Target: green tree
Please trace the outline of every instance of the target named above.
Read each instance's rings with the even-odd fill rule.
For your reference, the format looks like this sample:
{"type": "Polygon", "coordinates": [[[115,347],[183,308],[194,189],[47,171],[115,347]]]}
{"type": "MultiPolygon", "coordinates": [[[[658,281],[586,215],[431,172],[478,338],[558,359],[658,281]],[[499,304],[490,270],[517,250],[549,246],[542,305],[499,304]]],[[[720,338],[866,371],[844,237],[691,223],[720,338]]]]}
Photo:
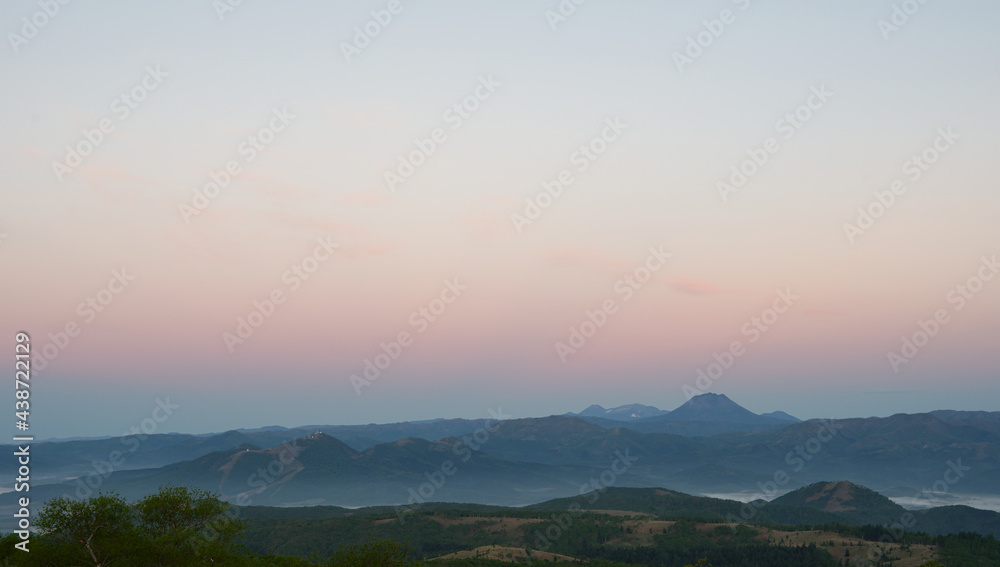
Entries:
{"type": "Polygon", "coordinates": [[[75,501],[61,496],[49,501],[40,514],[36,525],[49,539],[49,552],[71,557],[80,563],[103,567],[124,548],[133,543],[132,532],[134,514],[122,497],[115,494],[107,495],[102,494],[84,501],[75,501]]]}
{"type": "Polygon", "coordinates": [[[328,567],[402,567],[408,565],[406,558],[408,551],[408,547],[389,540],[377,540],[373,539],[359,546],[343,548],[333,555],[328,563],[328,567]]]}
{"type": "Polygon", "coordinates": [[[243,523],[227,516],[229,505],[208,492],[184,487],[164,486],[156,493],[146,497],[132,505],[116,494],[98,496],[84,501],[56,498],[45,504],[37,523],[42,536],[38,546],[24,564],[57,565],[87,565],[95,567],[110,567],[120,565],[142,565],[146,567],[180,567],[190,565],[245,565],[249,559],[237,543],[243,523]]]}
{"type": "Polygon", "coordinates": [[[182,567],[197,566],[228,567],[404,567],[418,564],[407,561],[408,547],[388,540],[373,539],[359,546],[347,546],[325,559],[315,555],[311,560],[273,555],[256,556],[244,550],[241,541],[244,523],[230,516],[231,508],[214,494],[202,490],[165,485],[156,493],[130,504],[116,494],[105,494],[83,501],[55,498],[45,505],[36,524],[40,530],[39,536],[31,538],[31,553],[16,552],[14,545],[19,538],[14,533],[0,539],[0,566],[8,564],[24,567],[182,567]]]}
{"type": "Polygon", "coordinates": [[[160,559],[158,564],[174,564],[192,553],[203,560],[213,562],[239,554],[238,537],[244,526],[243,522],[229,516],[230,505],[220,500],[213,494],[203,490],[169,485],[161,488],[158,492],[141,499],[135,506],[137,521],[136,527],[150,551],[147,556],[155,553],[160,559]]]}

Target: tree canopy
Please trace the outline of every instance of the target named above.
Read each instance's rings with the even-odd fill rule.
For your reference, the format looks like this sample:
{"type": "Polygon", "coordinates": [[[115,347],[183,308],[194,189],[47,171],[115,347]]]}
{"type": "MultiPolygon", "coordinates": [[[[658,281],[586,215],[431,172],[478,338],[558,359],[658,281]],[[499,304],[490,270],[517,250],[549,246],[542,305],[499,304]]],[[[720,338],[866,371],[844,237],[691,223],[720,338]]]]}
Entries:
{"type": "Polygon", "coordinates": [[[26,553],[13,548],[19,537],[12,533],[0,541],[0,560],[3,564],[30,567],[62,567],[77,566],[100,567],[182,567],[204,565],[219,567],[356,567],[400,567],[406,565],[407,548],[389,541],[372,541],[360,546],[343,548],[329,558],[310,561],[296,557],[258,556],[246,552],[242,539],[244,522],[237,518],[233,508],[213,493],[185,487],[164,486],[157,492],[131,504],[116,494],[103,494],[81,501],[61,497],[50,500],[41,512],[36,525],[41,531],[31,539],[30,551],[26,553]]]}

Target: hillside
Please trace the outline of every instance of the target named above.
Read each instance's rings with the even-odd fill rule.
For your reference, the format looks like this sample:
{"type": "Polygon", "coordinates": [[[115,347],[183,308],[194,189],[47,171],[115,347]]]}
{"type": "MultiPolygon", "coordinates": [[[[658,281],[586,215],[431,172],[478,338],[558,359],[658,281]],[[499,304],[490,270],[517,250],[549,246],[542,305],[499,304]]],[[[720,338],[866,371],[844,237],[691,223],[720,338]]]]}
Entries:
{"type": "MultiPolygon", "coordinates": [[[[1000,438],[989,430],[995,414],[983,412],[946,412],[837,420],[781,421],[782,427],[695,437],[662,433],[643,433],[635,429],[665,423],[705,426],[769,418],[755,415],[723,395],[697,396],[668,415],[624,421],[566,416],[510,419],[466,432],[478,421],[454,420],[358,427],[354,433],[392,438],[406,431],[457,432],[432,441],[414,435],[361,448],[314,429],[294,440],[278,441],[301,430],[274,428],[200,436],[165,434],[136,439],[100,439],[35,444],[32,493],[37,503],[56,495],[84,496],[96,490],[117,490],[128,496],[147,494],[163,484],[185,484],[215,491],[231,501],[242,497],[256,504],[364,506],[389,505],[424,499],[503,505],[527,505],[576,493],[613,466],[616,473],[607,481],[616,487],[666,487],[689,494],[738,494],[741,499],[770,499],[789,490],[836,478],[910,501],[946,478],[949,504],[971,503],[962,497],[1000,494],[1000,438]],[[287,445],[302,451],[293,458],[282,457],[287,445]],[[124,447],[116,468],[106,461],[124,447]],[[728,422],[703,421],[723,416],[728,422]],[[420,488],[426,496],[412,496],[420,488]]],[[[12,506],[16,494],[0,495],[0,505],[12,506]]],[[[799,505],[796,518],[810,511],[824,510],[799,505]]]]}
{"type": "Polygon", "coordinates": [[[904,508],[896,504],[886,497],[872,490],[845,481],[816,483],[788,493],[771,501],[771,505],[780,505],[813,509],[838,516],[846,523],[857,524],[881,524],[898,522],[906,512],[904,508]]]}
{"type": "Polygon", "coordinates": [[[1000,542],[967,534],[933,538],[916,532],[900,533],[869,525],[845,526],[845,511],[884,513],[885,501],[862,487],[837,482],[804,488],[788,499],[809,504],[805,507],[764,504],[755,525],[727,523],[721,516],[745,506],[735,502],[687,495],[668,490],[618,488],[545,502],[527,508],[478,510],[442,504],[403,516],[387,511],[357,510],[350,516],[340,515],[321,520],[286,520],[290,511],[282,510],[279,516],[254,511],[249,526],[255,551],[295,554],[356,542],[372,536],[410,542],[414,556],[447,559],[499,558],[513,563],[547,561],[556,557],[616,561],[621,565],[685,565],[707,556],[715,565],[740,566],[778,565],[833,566],[857,557],[890,559],[896,567],[917,567],[929,561],[950,558],[948,565],[980,565],[967,559],[973,554],[1000,559],[1000,542]],[[810,515],[811,521],[824,520],[826,527],[781,528],[763,525],[763,513],[797,508],[810,515]],[[817,507],[828,508],[837,512],[813,509],[817,507]]]}
{"type": "MultiPolygon", "coordinates": [[[[445,501],[516,505],[532,503],[553,496],[575,493],[591,476],[591,468],[517,462],[474,451],[463,445],[414,439],[405,439],[378,445],[363,452],[356,451],[340,441],[320,432],[288,444],[266,449],[246,445],[154,469],[115,472],[106,478],[100,488],[105,491],[113,490],[129,498],[140,497],[168,484],[196,487],[218,493],[224,499],[236,502],[288,506],[330,505],[351,506],[401,504],[413,499],[445,501]]],[[[74,482],[33,485],[32,493],[39,504],[54,496],[71,495],[80,487],[74,482]]],[[[16,493],[0,494],[0,503],[9,507],[16,501],[16,493]]]]}

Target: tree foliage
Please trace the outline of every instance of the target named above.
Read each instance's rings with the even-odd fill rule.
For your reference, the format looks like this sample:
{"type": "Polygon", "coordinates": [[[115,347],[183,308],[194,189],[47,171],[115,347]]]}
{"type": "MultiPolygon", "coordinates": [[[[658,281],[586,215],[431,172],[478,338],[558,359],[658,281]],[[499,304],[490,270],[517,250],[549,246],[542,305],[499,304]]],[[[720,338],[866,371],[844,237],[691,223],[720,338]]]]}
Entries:
{"type": "Polygon", "coordinates": [[[212,493],[186,487],[164,486],[156,493],[130,504],[117,494],[104,494],[82,501],[60,498],[51,499],[41,512],[36,524],[41,532],[32,538],[29,553],[13,549],[19,538],[12,533],[0,541],[0,564],[29,567],[181,567],[210,565],[214,567],[400,567],[407,565],[407,548],[392,542],[373,540],[356,547],[345,547],[326,559],[307,560],[302,558],[268,555],[260,556],[249,553],[241,541],[244,523],[235,518],[231,507],[212,493]]]}

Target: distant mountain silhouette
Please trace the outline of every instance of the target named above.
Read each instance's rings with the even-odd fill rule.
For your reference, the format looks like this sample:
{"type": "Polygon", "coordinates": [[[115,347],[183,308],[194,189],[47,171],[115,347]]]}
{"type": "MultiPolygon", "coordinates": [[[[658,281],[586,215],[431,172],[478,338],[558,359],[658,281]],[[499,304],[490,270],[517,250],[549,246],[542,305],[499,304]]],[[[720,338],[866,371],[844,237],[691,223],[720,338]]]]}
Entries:
{"type": "MultiPolygon", "coordinates": [[[[625,427],[642,433],[665,433],[690,437],[714,435],[729,432],[748,432],[780,428],[802,420],[780,411],[762,415],[754,414],[722,394],[706,393],[694,397],[673,411],[662,410],[656,407],[637,403],[610,408],[594,404],[577,413],[567,413],[561,417],[575,417],[606,429],[625,427]]],[[[387,426],[366,426],[372,428],[385,428],[379,431],[379,439],[388,440],[391,435],[411,431],[413,424],[394,424],[394,429],[387,426]]],[[[431,431],[444,431],[447,425],[451,430],[461,429],[460,420],[441,420],[433,423],[431,431]]],[[[323,430],[355,446],[346,436],[347,428],[333,430],[327,425],[323,430]]],[[[356,434],[368,435],[373,439],[376,435],[362,431],[360,426],[351,426],[349,432],[356,434]]],[[[409,436],[436,439],[426,430],[409,436]]]]}
{"type": "MultiPolygon", "coordinates": [[[[597,406],[592,406],[580,414],[581,418],[606,428],[623,426],[645,433],[666,433],[691,437],[707,436],[730,432],[747,432],[781,428],[799,420],[783,412],[774,412],[770,415],[759,415],[749,411],[722,394],[706,393],[695,396],[673,411],[662,411],[657,415],[626,420],[612,419],[605,415],[598,415],[597,406]]],[[[628,408],[634,406],[622,406],[628,408]]]]}
{"type": "Polygon", "coordinates": [[[802,420],[782,411],[775,411],[771,412],[760,414],[762,417],[767,417],[787,421],[794,422],[798,422],[802,421],[802,420]]]}
{"type": "MultiPolygon", "coordinates": [[[[321,431],[326,427],[237,431],[205,436],[170,434],[33,444],[32,502],[40,504],[54,496],[114,489],[131,498],[149,493],[164,484],[182,484],[219,492],[228,498],[249,495],[255,503],[281,505],[328,504],[356,506],[405,503],[410,491],[440,477],[443,464],[450,461],[458,470],[432,492],[435,499],[486,504],[522,505],[579,493],[582,485],[610,470],[616,487],[663,487],[695,493],[760,493],[761,499],[832,478],[912,499],[947,479],[949,495],[1000,495],[1000,436],[993,430],[1000,413],[943,411],[923,414],[899,414],[884,418],[794,421],[754,414],[722,395],[705,393],[667,414],[625,421],[598,417],[556,416],[507,420],[490,425],[484,420],[442,420],[421,423],[331,427],[337,436],[321,431]],[[761,487],[773,482],[780,471],[785,479],[777,490],[763,495],[761,487]],[[282,463],[283,452],[294,438],[298,454],[282,463]],[[371,442],[360,447],[353,444],[354,435],[367,435],[371,442]],[[115,468],[106,462],[115,451],[120,452],[115,468]]],[[[950,525],[965,525],[970,513],[960,507],[934,513],[950,525]]],[[[16,477],[15,459],[0,461],[0,475],[16,477]]],[[[0,507],[13,505],[18,493],[0,494],[0,507]]],[[[848,488],[854,502],[861,495],[848,488]]]]}
{"type": "Polygon", "coordinates": [[[599,405],[592,405],[577,414],[566,414],[571,416],[604,418],[619,421],[629,421],[646,418],[659,416],[668,414],[670,412],[655,407],[641,404],[630,404],[607,409],[599,405]]]}
{"type": "Polygon", "coordinates": [[[736,423],[759,423],[770,418],[764,418],[749,411],[733,401],[723,394],[705,393],[691,398],[685,403],[665,416],[657,419],[675,421],[683,420],[690,421],[722,421],[736,423]]]}
{"type": "Polygon", "coordinates": [[[1000,435],[1000,412],[970,411],[938,410],[929,413],[947,423],[955,425],[963,425],[986,431],[996,435],[1000,435]]]}

